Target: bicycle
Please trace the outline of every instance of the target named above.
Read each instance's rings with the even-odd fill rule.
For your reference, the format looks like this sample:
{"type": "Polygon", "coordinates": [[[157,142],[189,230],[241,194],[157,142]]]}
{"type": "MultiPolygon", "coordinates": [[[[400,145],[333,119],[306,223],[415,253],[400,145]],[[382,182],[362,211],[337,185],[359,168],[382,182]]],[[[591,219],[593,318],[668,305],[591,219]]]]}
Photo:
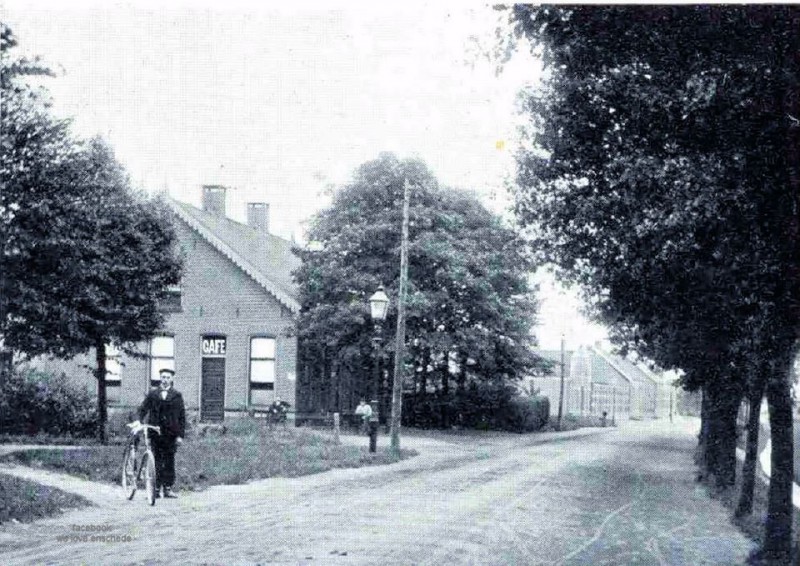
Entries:
{"type": "Polygon", "coordinates": [[[160,428],[156,426],[138,423],[128,423],[127,425],[131,430],[131,436],[124,453],[122,471],[122,486],[128,500],[132,500],[143,479],[148,502],[151,506],[156,504],[156,471],[154,454],[151,448],[148,431],[151,430],[160,435],[160,428]],[[143,433],[144,441],[144,449],[137,462],[137,456],[139,437],[139,433],[143,433]]]}

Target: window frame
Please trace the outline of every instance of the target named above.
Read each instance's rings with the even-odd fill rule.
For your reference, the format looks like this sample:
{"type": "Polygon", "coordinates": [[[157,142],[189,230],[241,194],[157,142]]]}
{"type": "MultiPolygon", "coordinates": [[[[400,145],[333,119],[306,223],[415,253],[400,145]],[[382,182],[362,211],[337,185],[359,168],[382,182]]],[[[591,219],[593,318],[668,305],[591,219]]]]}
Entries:
{"type": "Polygon", "coordinates": [[[175,285],[169,285],[164,288],[164,294],[162,298],[159,302],[159,312],[172,313],[183,312],[183,304],[182,300],[183,296],[181,282],[175,285]]]}
{"type": "Polygon", "coordinates": [[[171,334],[161,334],[152,337],[149,341],[148,353],[149,361],[148,389],[160,386],[160,379],[154,379],[154,375],[165,366],[162,364],[156,365],[156,360],[171,360],[171,364],[167,364],[166,368],[171,366],[174,372],[176,368],[175,357],[175,350],[176,346],[175,341],[175,336],[171,334]],[[153,356],[153,349],[156,339],[170,339],[172,346],[172,356],[153,356]]]}
{"type": "Polygon", "coordinates": [[[105,380],[106,386],[116,387],[121,386],[122,378],[122,367],[121,358],[122,352],[112,344],[105,344],[106,358],[106,367],[105,380]],[[112,374],[110,367],[112,364],[116,366],[118,372],[112,374]],[[114,375],[117,377],[110,377],[114,375]]]}
{"type": "Polygon", "coordinates": [[[275,335],[250,335],[248,346],[248,407],[256,406],[265,407],[276,400],[275,388],[276,378],[278,346],[278,341],[275,335]],[[272,381],[253,381],[253,361],[258,362],[263,361],[272,362],[272,381]],[[254,342],[257,340],[272,340],[272,357],[254,357],[254,342]],[[253,391],[272,391],[272,399],[266,403],[254,403],[253,398],[253,391]]]}

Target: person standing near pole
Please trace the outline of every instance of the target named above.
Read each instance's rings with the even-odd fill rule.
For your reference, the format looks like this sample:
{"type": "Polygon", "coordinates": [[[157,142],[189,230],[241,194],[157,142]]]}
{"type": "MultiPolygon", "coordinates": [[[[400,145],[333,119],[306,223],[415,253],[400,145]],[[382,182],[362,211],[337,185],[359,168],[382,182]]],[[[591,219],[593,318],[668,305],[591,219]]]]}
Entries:
{"type": "Polygon", "coordinates": [[[369,433],[369,422],[371,417],[373,413],[372,409],[370,405],[366,403],[366,399],[362,398],[359,403],[355,411],[355,414],[362,417],[361,430],[362,433],[367,434],[369,433]]]}
{"type": "Polygon", "coordinates": [[[175,477],[175,455],[178,445],[182,443],[185,435],[185,408],[182,394],[173,388],[175,371],[168,368],[163,368],[159,371],[160,381],[160,386],[151,390],[146,396],[138,411],[140,421],[147,418],[150,425],[160,426],[160,434],[153,435],[152,440],[156,466],[156,497],[160,497],[160,491],[163,487],[163,495],[166,499],[178,497],[173,492],[175,477]]]}

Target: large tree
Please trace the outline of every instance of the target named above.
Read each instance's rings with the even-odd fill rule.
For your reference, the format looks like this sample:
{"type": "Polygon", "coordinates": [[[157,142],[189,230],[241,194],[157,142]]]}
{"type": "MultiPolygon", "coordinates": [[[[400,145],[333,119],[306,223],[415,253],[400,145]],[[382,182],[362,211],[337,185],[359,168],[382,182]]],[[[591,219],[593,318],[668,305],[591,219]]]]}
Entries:
{"type": "MultiPolygon", "coordinates": [[[[47,112],[45,97],[20,80],[31,74],[13,70],[29,68],[4,52],[2,92],[3,105],[0,219],[2,287],[0,329],[4,347],[29,357],[47,355],[65,358],[95,350],[99,416],[98,436],[105,440],[106,403],[105,394],[105,347],[111,343],[131,351],[134,343],[148,338],[164,323],[159,304],[168,286],[179,283],[182,267],[171,217],[165,205],[133,192],[126,174],[108,146],[98,138],[84,143],[70,137],[66,124],[53,119],[47,112]]],[[[14,47],[15,41],[7,28],[3,29],[3,49],[14,47]]]]}
{"type": "MultiPolygon", "coordinates": [[[[8,25],[0,22],[0,247],[0,259],[5,258],[26,245],[19,242],[15,220],[16,211],[37,205],[37,194],[29,188],[48,186],[51,175],[51,167],[67,158],[72,151],[67,121],[53,119],[47,109],[49,99],[46,92],[35,84],[42,78],[54,74],[38,60],[15,56],[14,50],[19,42],[8,25]]],[[[7,307],[12,298],[9,286],[12,280],[5,266],[0,271],[0,325],[7,321],[7,307]]],[[[0,379],[11,367],[12,351],[0,342],[0,379]]],[[[0,339],[3,333],[0,327],[0,339]]]]}
{"type": "MultiPolygon", "coordinates": [[[[522,239],[468,193],[442,187],[420,161],[401,161],[389,153],[358,168],[352,181],[336,193],[331,207],[315,216],[307,236],[316,247],[300,252],[304,262],[297,274],[303,308],[298,325],[306,369],[316,366],[315,379],[328,384],[332,372],[339,381],[332,388],[345,387],[355,394],[374,395],[379,384],[372,383],[372,329],[366,300],[382,284],[394,301],[384,328],[394,329],[399,278],[400,233],[403,187],[406,180],[412,184],[409,239],[409,285],[407,317],[408,350],[414,391],[424,396],[433,385],[442,393],[456,395],[465,391],[469,381],[513,382],[537,363],[530,351],[530,332],[536,310],[535,296],[526,279],[533,266],[522,239]],[[341,382],[355,375],[365,376],[348,386],[341,382]]],[[[384,341],[384,354],[393,355],[393,341],[384,341]]],[[[331,400],[338,409],[349,408],[347,400],[331,400]]],[[[442,420],[446,426],[451,417],[445,405],[442,420]]]]}
{"type": "Polygon", "coordinates": [[[797,342],[800,319],[799,161],[798,154],[800,10],[792,6],[535,7],[518,5],[510,11],[515,34],[528,37],[541,47],[548,69],[547,87],[526,99],[533,145],[520,154],[517,211],[535,233],[535,242],[568,279],[580,282],[593,298],[596,314],[606,323],[624,329],[640,346],[660,342],[661,366],[691,365],[691,376],[709,392],[731,390],[740,395],[735,359],[750,346],[747,357],[766,385],[774,450],[764,554],[785,558],[790,550],[792,427],[788,377],[797,342]],[[705,368],[696,364],[704,346],[711,354],[705,368]]]}

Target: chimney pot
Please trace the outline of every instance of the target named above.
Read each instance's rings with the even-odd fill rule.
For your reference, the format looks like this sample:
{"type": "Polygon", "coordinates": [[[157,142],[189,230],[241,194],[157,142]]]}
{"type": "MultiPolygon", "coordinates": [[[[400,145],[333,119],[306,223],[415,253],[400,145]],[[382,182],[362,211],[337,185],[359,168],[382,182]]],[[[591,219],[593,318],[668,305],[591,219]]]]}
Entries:
{"type": "Polygon", "coordinates": [[[203,210],[212,214],[223,217],[226,217],[226,208],[225,204],[226,196],[226,187],[219,185],[203,185],[203,210]]]}
{"type": "Polygon", "coordinates": [[[247,224],[261,233],[268,234],[269,232],[269,204],[261,202],[247,204],[247,224]]]}

